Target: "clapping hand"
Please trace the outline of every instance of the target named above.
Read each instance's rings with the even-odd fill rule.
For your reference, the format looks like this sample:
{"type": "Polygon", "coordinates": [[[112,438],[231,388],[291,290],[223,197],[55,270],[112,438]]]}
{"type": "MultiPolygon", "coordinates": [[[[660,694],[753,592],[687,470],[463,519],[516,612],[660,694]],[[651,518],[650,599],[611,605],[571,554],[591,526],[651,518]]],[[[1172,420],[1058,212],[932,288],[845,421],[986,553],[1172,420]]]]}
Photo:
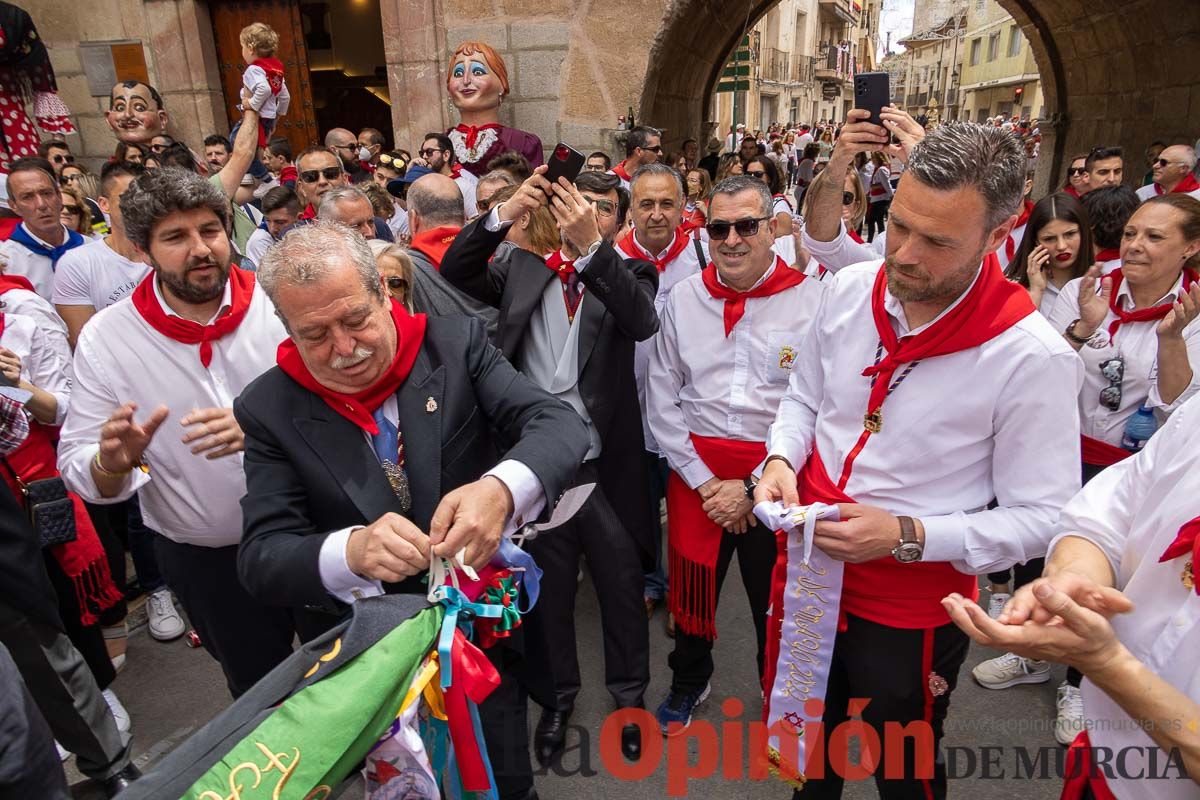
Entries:
{"type": "Polygon", "coordinates": [[[1188,291],[1180,293],[1172,308],[1160,322],[1157,327],[1157,334],[1160,339],[1167,338],[1182,338],[1184,329],[1200,314],[1200,285],[1193,284],[1188,291]]]}
{"type": "Polygon", "coordinates": [[[104,472],[119,473],[128,472],[142,460],[142,456],[158,429],[169,413],[167,406],[160,406],[142,423],[138,423],[133,419],[137,407],[135,403],[126,403],[117,409],[101,427],[98,460],[98,465],[104,472]]]}
{"type": "Polygon", "coordinates": [[[1102,324],[1108,314],[1113,282],[1110,277],[1101,278],[1101,269],[1094,263],[1081,280],[1079,288],[1079,309],[1081,330],[1077,327],[1074,334],[1080,338],[1089,338],[1102,324]],[[1096,292],[1097,280],[1100,285],[1100,291],[1096,292]]]}

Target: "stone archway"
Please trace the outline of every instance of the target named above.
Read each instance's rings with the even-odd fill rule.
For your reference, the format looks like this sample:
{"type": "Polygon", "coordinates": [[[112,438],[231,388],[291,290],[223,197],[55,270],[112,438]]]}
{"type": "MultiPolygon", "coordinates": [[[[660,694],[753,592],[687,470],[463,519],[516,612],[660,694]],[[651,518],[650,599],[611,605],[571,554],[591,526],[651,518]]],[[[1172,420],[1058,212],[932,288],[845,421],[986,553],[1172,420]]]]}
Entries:
{"type": "MultiPolygon", "coordinates": [[[[1200,132],[1200,4],[1165,0],[997,0],[1015,19],[1033,48],[1041,76],[1047,114],[1036,192],[1044,192],[1061,180],[1067,159],[1098,144],[1124,146],[1130,171],[1140,172],[1142,151],[1154,139],[1192,142],[1200,132]]],[[[732,3],[715,0],[680,0],[670,3],[649,55],[641,106],[642,118],[667,127],[672,144],[700,131],[709,98],[727,56],[739,38],[747,19],[739,13],[745,8],[751,25],[770,9],[775,0],[748,0],[733,20],[732,3]]]]}

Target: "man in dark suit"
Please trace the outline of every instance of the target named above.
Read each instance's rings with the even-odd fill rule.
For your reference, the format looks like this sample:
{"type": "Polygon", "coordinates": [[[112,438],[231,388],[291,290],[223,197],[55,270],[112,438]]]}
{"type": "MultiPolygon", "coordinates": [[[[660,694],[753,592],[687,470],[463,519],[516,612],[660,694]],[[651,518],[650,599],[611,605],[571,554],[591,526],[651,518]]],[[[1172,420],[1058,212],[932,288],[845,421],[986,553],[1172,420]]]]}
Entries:
{"type": "MultiPolygon", "coordinates": [[[[585,555],[598,592],[604,641],[606,685],[618,708],[641,707],[649,679],[647,619],[642,599],[643,573],[654,564],[641,417],[634,375],[634,343],[652,337],[659,327],[654,305],[659,274],[651,263],[636,259],[624,261],[611,245],[628,204],[615,175],[584,171],[571,186],[564,178],[553,188],[545,179],[543,166],[509,200],[463,230],[446,257],[440,274],[464,292],[500,309],[498,345],[520,371],[572,407],[589,427],[589,449],[576,481],[599,484],[577,517],[552,535],[531,543],[531,552],[543,570],[542,599],[530,617],[530,647],[544,646],[551,680],[530,680],[530,691],[545,708],[535,735],[535,753],[544,764],[563,748],[566,728],[580,685],[574,617],[579,558],[585,555]],[[485,257],[464,257],[464,250],[491,252],[505,236],[509,222],[527,213],[552,215],[560,231],[563,247],[547,259],[521,248],[489,265],[485,257]]],[[[629,724],[622,730],[622,749],[630,760],[641,756],[640,728],[629,724]]],[[[530,659],[531,669],[543,660],[530,659]]]]}
{"type": "MultiPolygon", "coordinates": [[[[430,554],[448,558],[465,549],[464,562],[478,568],[492,560],[503,533],[534,519],[567,489],[588,445],[585,427],[573,411],[522,377],[488,341],[481,322],[464,317],[416,318],[386,297],[371,251],[361,236],[341,226],[320,223],[293,231],[264,257],[258,276],[292,337],[279,348],[279,364],[247,387],[235,404],[235,414],[245,433],[247,494],[243,500],[245,531],[238,564],[242,582],[258,599],[297,608],[297,628],[306,640],[332,626],[353,600],[385,592],[424,592],[418,577],[429,568],[430,554]]],[[[481,706],[484,731],[501,798],[534,798],[525,724],[525,695],[511,675],[517,659],[513,639],[488,651],[504,682],[481,706]]]]}

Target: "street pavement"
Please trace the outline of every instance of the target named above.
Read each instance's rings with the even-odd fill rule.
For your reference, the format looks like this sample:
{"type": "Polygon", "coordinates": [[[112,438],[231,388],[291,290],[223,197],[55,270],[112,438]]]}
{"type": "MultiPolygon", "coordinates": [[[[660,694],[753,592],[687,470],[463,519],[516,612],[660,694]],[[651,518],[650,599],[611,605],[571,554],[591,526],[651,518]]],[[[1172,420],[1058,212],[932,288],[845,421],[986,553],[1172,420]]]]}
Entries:
{"type": "MultiPolygon", "coordinates": [[[[747,623],[749,611],[737,571],[731,569],[719,611],[712,696],[695,716],[720,734],[719,752],[733,754],[718,764],[710,757],[702,759],[697,739],[667,743],[655,761],[657,768],[647,776],[630,782],[611,775],[600,754],[600,729],[612,706],[604,686],[598,607],[590,578],[580,584],[578,639],[584,690],[579,697],[564,759],[554,770],[540,772],[536,785],[542,800],[627,800],[681,796],[702,800],[736,797],[748,800],[785,800],[791,792],[779,780],[727,777],[747,774],[743,754],[746,748],[745,724],[757,719],[760,699],[755,667],[753,627],[747,623]],[[728,698],[740,700],[745,712],[728,716],[722,709],[728,698]],[[711,776],[685,779],[685,761],[696,772],[713,769],[711,776]],[[733,746],[731,732],[740,734],[740,742],[733,746]]],[[[1050,683],[993,691],[980,688],[969,675],[970,667],[997,653],[973,645],[953,698],[944,742],[952,768],[951,797],[969,794],[972,800],[1010,800],[1018,790],[1023,800],[1057,799],[1061,783],[1053,774],[1053,760],[1062,752],[1053,739],[1055,689],[1066,669],[1056,668],[1050,683]],[[1027,780],[1048,762],[1050,777],[1027,780]]],[[[220,669],[204,650],[187,648],[183,638],[166,644],[152,640],[143,624],[130,634],[127,665],[112,687],[129,711],[133,724],[135,762],[144,772],[231,702],[220,669]]],[[[660,609],[651,622],[651,683],[645,701],[652,713],[670,685],[667,658],[672,646],[664,631],[665,612],[660,609]]],[[[71,758],[65,765],[75,799],[97,800],[103,796],[96,785],[79,774],[71,758]]],[[[872,781],[846,783],[846,800],[878,797],[872,781]]],[[[341,788],[341,798],[363,798],[362,784],[353,780],[341,788]]],[[[537,721],[538,709],[530,708],[530,729],[537,721]]],[[[652,742],[643,757],[655,756],[652,742]]]]}

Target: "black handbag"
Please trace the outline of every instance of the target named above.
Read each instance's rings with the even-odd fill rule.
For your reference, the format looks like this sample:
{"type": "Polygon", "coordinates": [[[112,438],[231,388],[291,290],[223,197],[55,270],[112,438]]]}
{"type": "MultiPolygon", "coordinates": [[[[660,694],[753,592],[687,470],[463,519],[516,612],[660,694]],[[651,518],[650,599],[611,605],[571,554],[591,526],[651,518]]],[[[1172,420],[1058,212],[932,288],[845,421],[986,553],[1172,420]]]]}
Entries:
{"type": "Polygon", "coordinates": [[[41,547],[63,544],[76,540],[77,534],[74,503],[68,495],[66,487],[61,477],[48,478],[25,482],[12,468],[7,459],[3,459],[4,466],[12,476],[24,495],[25,508],[31,524],[38,536],[41,547]]]}

